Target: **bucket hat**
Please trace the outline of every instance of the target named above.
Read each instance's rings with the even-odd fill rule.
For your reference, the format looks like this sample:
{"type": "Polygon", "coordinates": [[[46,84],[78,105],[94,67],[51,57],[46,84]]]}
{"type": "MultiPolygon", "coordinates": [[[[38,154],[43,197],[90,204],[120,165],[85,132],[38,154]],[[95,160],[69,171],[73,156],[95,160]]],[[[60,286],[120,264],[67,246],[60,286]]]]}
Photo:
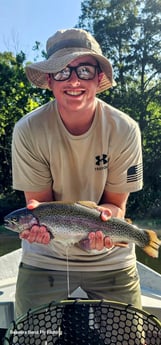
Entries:
{"type": "Polygon", "coordinates": [[[115,82],[113,79],[113,75],[111,63],[109,61],[103,54],[99,44],[91,34],[85,30],[73,28],[71,29],[58,30],[55,34],[48,39],[46,45],[47,59],[43,61],[26,65],[26,74],[29,81],[35,85],[40,88],[47,89],[48,85],[46,75],[52,73],[56,73],[66,67],[70,63],[77,58],[87,56],[93,56],[97,61],[101,69],[104,73],[104,75],[97,89],[97,93],[104,91],[113,86],[117,84],[115,82]]]}

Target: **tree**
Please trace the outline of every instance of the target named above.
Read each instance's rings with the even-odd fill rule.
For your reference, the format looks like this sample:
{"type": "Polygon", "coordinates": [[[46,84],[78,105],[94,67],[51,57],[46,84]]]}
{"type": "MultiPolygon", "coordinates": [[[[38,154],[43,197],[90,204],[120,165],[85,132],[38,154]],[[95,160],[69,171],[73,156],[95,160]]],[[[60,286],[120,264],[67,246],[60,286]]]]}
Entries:
{"type": "MultiPolygon", "coordinates": [[[[122,93],[127,94],[128,89],[138,89],[139,98],[145,102],[144,111],[146,108],[147,104],[160,89],[159,77],[161,73],[161,43],[160,39],[161,23],[161,0],[145,0],[141,2],[136,0],[86,0],[81,4],[82,13],[79,18],[79,22],[78,26],[89,30],[96,38],[101,45],[103,52],[112,62],[115,78],[118,84],[117,87],[112,94],[118,98],[120,94],[122,100],[122,93]],[[146,97],[146,90],[148,93],[148,97],[146,97]]],[[[139,119],[142,120],[142,112],[139,119]]],[[[126,105],[126,96],[124,102],[126,105]]]]}
{"type": "Polygon", "coordinates": [[[135,207],[143,211],[146,199],[146,206],[150,208],[152,204],[158,202],[160,205],[161,194],[159,186],[161,182],[160,166],[161,146],[160,140],[161,128],[161,44],[160,36],[161,28],[161,0],[145,0],[141,2],[136,0],[87,0],[82,2],[81,7],[82,12],[79,18],[78,26],[84,28],[92,33],[100,44],[104,53],[112,62],[114,72],[114,76],[117,82],[117,87],[112,90],[104,92],[100,97],[126,112],[138,121],[142,132],[144,165],[144,188],[142,192],[131,197],[131,210],[135,207]]]}
{"type": "MultiPolygon", "coordinates": [[[[12,190],[11,158],[11,147],[12,133],[14,125],[20,118],[38,106],[49,100],[50,96],[50,92],[35,88],[29,83],[26,77],[24,69],[26,59],[25,55],[22,51],[15,56],[10,52],[0,53],[0,124],[1,122],[0,131],[0,174],[1,178],[0,183],[0,198],[2,199],[7,196],[12,197],[10,196],[14,194],[12,190]]],[[[3,208],[1,204],[1,209],[3,208]]]]}

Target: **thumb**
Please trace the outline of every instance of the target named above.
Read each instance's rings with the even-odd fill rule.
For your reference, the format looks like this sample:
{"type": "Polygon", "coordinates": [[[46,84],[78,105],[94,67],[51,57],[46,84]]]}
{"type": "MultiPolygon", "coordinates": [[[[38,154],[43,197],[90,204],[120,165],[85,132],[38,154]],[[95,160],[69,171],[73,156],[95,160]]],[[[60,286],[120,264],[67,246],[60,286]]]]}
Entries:
{"type": "Polygon", "coordinates": [[[33,199],[29,200],[29,201],[27,205],[27,207],[30,211],[31,210],[39,206],[41,204],[36,200],[33,199]]]}
{"type": "Polygon", "coordinates": [[[111,218],[112,214],[111,210],[109,209],[104,209],[101,213],[101,220],[106,221],[111,218]]]}

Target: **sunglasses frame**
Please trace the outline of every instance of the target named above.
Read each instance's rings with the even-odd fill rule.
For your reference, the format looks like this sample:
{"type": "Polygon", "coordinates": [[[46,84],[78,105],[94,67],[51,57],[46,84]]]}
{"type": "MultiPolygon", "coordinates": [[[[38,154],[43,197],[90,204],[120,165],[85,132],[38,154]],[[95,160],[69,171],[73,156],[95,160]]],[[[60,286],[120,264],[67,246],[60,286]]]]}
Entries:
{"type": "Polygon", "coordinates": [[[58,81],[64,81],[69,80],[71,76],[73,71],[74,71],[79,79],[84,80],[92,80],[94,79],[96,75],[96,73],[97,69],[100,74],[100,68],[98,64],[96,65],[95,65],[88,63],[84,63],[80,64],[76,66],[67,66],[63,69],[57,72],[58,73],[53,73],[49,75],[51,76],[53,80],[58,81]],[[78,73],[78,68],[81,67],[87,67],[85,66],[89,67],[88,66],[94,67],[95,71],[94,72],[94,76],[91,78],[84,78],[80,77],[80,75],[78,73]],[[69,68],[69,75],[68,77],[64,79],[60,79],[60,80],[55,78],[55,76],[64,71],[67,68],[69,68]]]}

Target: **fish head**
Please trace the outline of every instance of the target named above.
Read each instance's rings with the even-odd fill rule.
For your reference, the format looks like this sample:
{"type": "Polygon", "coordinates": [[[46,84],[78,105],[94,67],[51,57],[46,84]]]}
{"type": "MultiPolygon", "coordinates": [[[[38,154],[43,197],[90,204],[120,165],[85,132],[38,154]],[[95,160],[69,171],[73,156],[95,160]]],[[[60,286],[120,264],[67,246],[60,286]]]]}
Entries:
{"type": "Polygon", "coordinates": [[[30,229],[34,224],[38,224],[38,222],[36,218],[33,214],[31,210],[29,210],[26,208],[21,208],[21,209],[14,211],[10,213],[4,217],[4,224],[5,228],[6,228],[13,231],[19,232],[19,233],[23,231],[23,230],[30,229]]]}

